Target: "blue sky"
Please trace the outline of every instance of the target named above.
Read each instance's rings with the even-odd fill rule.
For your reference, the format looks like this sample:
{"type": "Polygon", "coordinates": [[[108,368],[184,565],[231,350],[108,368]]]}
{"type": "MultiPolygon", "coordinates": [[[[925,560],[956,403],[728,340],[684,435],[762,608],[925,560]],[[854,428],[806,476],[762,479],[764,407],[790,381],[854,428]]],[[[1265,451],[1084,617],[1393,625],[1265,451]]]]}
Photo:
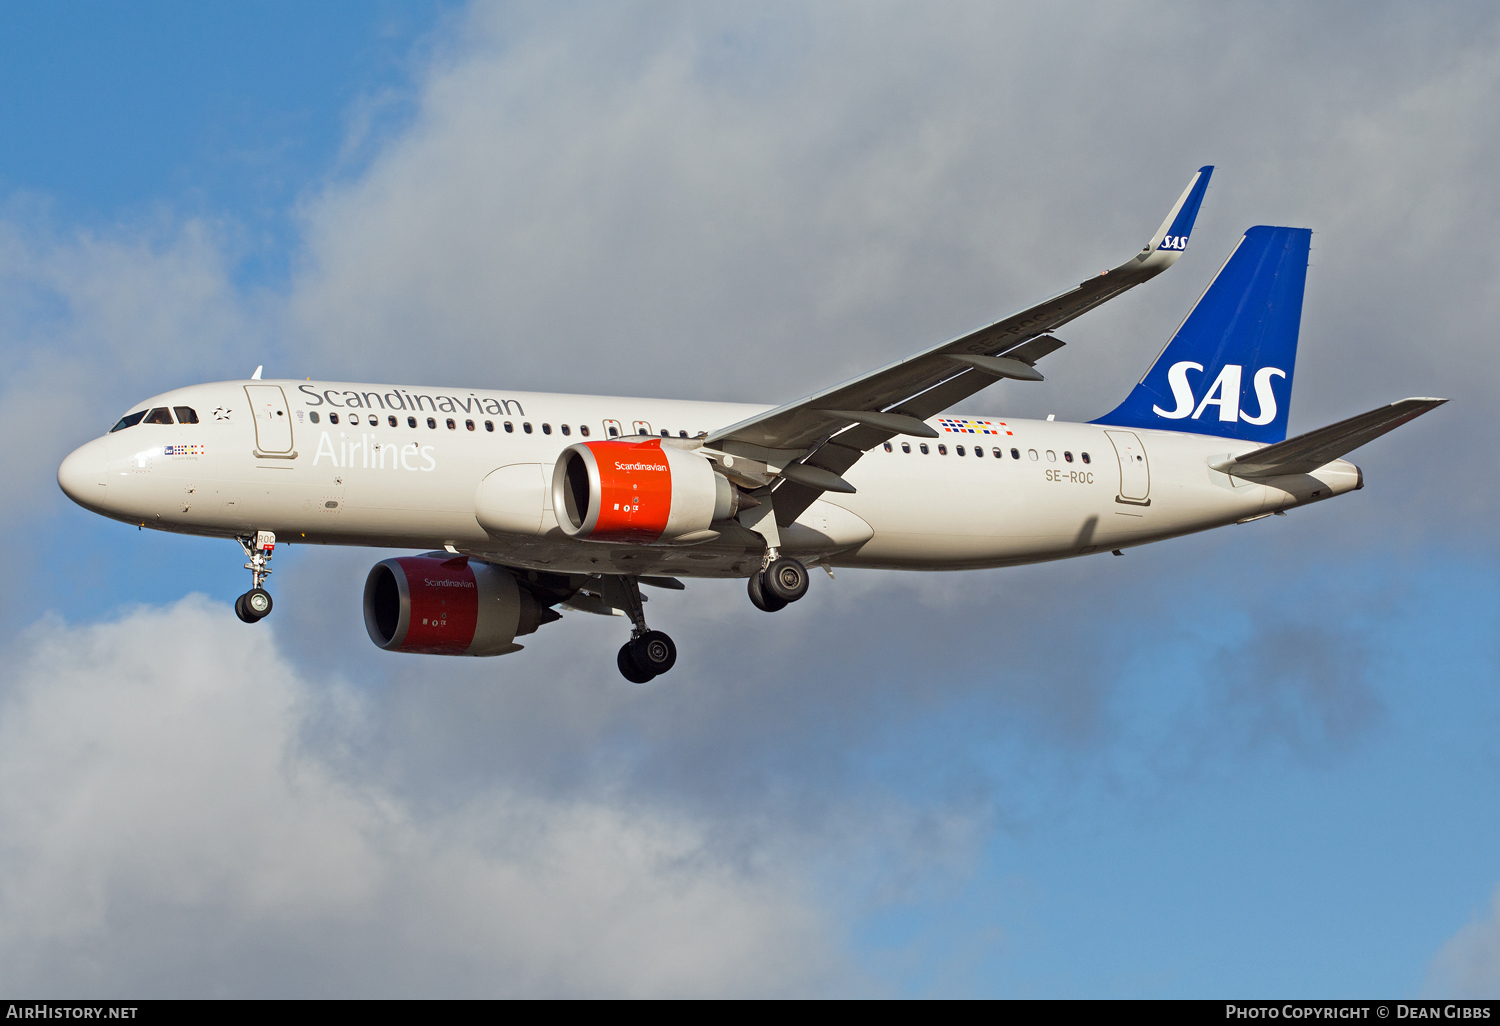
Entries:
{"type": "Polygon", "coordinates": [[[18,5],[7,11],[0,51],[6,85],[0,103],[0,127],[9,141],[3,173],[6,188],[43,195],[57,224],[107,225],[147,217],[156,206],[236,222],[250,253],[272,261],[271,275],[296,243],[287,226],[300,191],[347,166],[348,129],[356,110],[375,112],[378,125],[407,113],[401,101],[410,97],[410,72],[449,5],[434,1],[409,3],[263,4],[247,8],[168,3],[139,7],[105,3],[64,3],[42,6],[18,5]]]}
{"type": "Polygon", "coordinates": [[[1486,444],[1496,314],[1493,90],[1500,75],[1500,21],[1487,5],[1226,9],[1209,5],[581,5],[387,3],[235,7],[57,4],[0,13],[0,322],[9,493],[12,585],[0,598],[8,644],[0,695],[0,989],[37,994],[874,994],[1040,996],[1398,996],[1500,993],[1500,777],[1494,455],[1486,444]],[[129,530],[70,505],[51,479],[59,458],[145,396],[190,381],[267,374],[778,401],[893,358],[1042,297],[1136,248],[1195,168],[1218,166],[1191,250],[1171,274],[1071,326],[1042,387],[978,396],[976,411],[1086,419],[1118,402],[1249,223],[1298,224],[1316,231],[1291,429],[1304,430],[1408,394],[1452,395],[1452,404],[1357,454],[1368,487],[1326,506],[1110,557],[1009,571],[945,575],[840,574],[770,622],[729,582],[651,597],[684,654],[672,677],[637,690],[613,674],[614,624],[569,615],[502,660],[399,659],[372,648],[357,616],[364,571],[386,553],[290,548],[276,555],[276,615],[251,631],[228,608],[246,576],[232,545],[129,530]]]}

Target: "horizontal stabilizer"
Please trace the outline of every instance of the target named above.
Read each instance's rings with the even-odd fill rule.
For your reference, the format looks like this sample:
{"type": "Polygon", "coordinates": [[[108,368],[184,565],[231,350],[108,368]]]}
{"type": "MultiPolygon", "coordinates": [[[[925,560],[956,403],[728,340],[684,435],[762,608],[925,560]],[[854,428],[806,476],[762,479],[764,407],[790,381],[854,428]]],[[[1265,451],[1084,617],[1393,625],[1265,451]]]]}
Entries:
{"type": "Polygon", "coordinates": [[[1210,463],[1211,469],[1242,478],[1261,478],[1308,473],[1333,461],[1376,438],[1447,402],[1439,398],[1407,398],[1331,425],[1245,454],[1237,458],[1210,463]]]}

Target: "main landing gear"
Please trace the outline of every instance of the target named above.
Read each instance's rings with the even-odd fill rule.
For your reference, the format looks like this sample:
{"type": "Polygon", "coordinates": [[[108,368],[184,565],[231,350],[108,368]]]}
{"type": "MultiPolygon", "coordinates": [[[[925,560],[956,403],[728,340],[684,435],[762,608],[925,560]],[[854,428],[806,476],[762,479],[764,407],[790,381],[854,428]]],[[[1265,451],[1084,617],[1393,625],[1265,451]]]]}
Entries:
{"type": "Polygon", "coordinates": [[[271,613],[273,605],[271,595],[263,587],[264,580],[271,574],[268,564],[274,554],[275,534],[267,531],[258,531],[255,536],[237,536],[237,540],[244,550],[248,560],[244,567],[252,572],[252,589],[239,597],[235,604],[235,613],[244,623],[255,623],[271,613]]]}
{"type": "Polygon", "coordinates": [[[808,570],[801,562],[791,557],[775,556],[773,551],[767,565],[748,579],[748,590],[751,601],[758,608],[767,612],[775,612],[800,599],[807,593],[809,582],[808,570]]]}
{"type": "Polygon", "coordinates": [[[617,664],[622,676],[633,683],[646,684],[660,674],[668,672],[675,664],[677,653],[675,644],[666,633],[649,629],[645,621],[638,578],[634,576],[612,575],[603,578],[604,599],[616,608],[624,609],[632,622],[632,638],[618,651],[617,664]]]}

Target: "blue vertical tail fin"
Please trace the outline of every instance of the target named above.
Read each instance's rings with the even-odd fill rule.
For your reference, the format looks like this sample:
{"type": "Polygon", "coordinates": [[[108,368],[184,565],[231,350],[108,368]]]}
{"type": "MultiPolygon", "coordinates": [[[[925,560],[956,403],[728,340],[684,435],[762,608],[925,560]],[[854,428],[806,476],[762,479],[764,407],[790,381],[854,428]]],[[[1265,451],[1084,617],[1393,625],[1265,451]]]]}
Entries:
{"type": "Polygon", "coordinates": [[[1308,229],[1260,226],[1250,228],[1160,355],[1122,404],[1093,423],[1127,427],[1164,429],[1272,443],[1285,439],[1311,235],[1308,229]]]}

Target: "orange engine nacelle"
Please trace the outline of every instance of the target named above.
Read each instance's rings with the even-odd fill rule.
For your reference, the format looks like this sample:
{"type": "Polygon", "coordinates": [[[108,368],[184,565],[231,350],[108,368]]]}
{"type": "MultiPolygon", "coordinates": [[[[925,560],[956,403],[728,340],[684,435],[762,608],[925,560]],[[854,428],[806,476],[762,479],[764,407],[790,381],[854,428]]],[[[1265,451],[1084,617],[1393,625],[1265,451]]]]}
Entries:
{"type": "Polygon", "coordinates": [[[422,654],[483,656],[504,654],[520,647],[513,644],[515,636],[533,633],[546,618],[557,619],[556,613],[543,607],[506,569],[481,562],[471,564],[467,558],[427,555],[386,559],[375,565],[367,577],[363,604],[367,631],[376,645],[386,650],[422,654]]]}
{"type": "Polygon", "coordinates": [[[656,544],[691,543],[709,538],[710,524],[733,517],[739,509],[739,492],[725,477],[714,472],[709,459],[651,440],[640,442],[616,441],[583,442],[568,447],[559,457],[553,476],[553,507],[562,532],[579,540],[619,543],[656,544]]]}

